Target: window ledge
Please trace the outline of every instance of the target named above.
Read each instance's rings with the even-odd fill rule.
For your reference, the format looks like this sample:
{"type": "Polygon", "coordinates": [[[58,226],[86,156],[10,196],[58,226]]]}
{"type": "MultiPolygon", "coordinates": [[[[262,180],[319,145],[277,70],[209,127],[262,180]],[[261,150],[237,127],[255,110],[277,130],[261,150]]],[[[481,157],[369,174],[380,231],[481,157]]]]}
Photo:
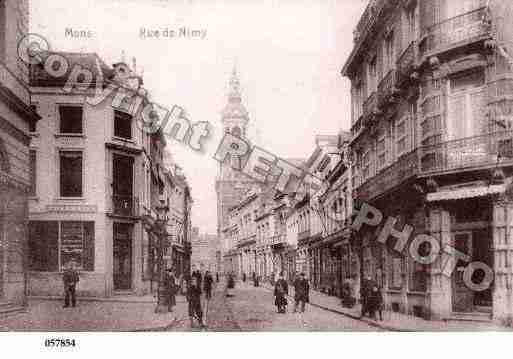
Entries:
{"type": "Polygon", "coordinates": [[[57,197],[56,196],[55,201],[84,201],[85,199],[85,197],[57,197]]]}
{"type": "Polygon", "coordinates": [[[57,137],[70,137],[85,138],[86,136],[82,133],[83,134],[71,133],[55,133],[54,136],[57,137]]]}
{"type": "Polygon", "coordinates": [[[114,136],[113,135],[112,140],[113,140],[131,144],[136,145],[136,141],[133,139],[127,139],[122,137],[114,136]]]}
{"type": "Polygon", "coordinates": [[[28,198],[27,196],[28,200],[30,200],[39,201],[39,197],[37,196],[28,196],[28,198]]]}

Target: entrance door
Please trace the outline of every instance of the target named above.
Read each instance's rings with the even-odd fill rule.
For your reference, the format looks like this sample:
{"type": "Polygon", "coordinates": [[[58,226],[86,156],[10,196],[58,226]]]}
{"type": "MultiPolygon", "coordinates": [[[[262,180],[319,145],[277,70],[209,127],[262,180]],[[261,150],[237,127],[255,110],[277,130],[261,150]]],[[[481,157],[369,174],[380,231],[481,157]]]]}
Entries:
{"type": "MultiPolygon", "coordinates": [[[[466,286],[463,279],[464,271],[469,262],[466,262],[462,260],[459,260],[452,275],[452,297],[453,311],[458,312],[473,312],[474,292],[466,286]]],[[[472,258],[473,251],[472,244],[472,232],[461,232],[453,234],[453,245],[455,249],[470,256],[472,258]]]]}
{"type": "Polygon", "coordinates": [[[113,272],[114,290],[129,290],[132,286],[132,243],[131,232],[132,228],[131,225],[123,223],[114,223],[113,259],[113,272]]]}

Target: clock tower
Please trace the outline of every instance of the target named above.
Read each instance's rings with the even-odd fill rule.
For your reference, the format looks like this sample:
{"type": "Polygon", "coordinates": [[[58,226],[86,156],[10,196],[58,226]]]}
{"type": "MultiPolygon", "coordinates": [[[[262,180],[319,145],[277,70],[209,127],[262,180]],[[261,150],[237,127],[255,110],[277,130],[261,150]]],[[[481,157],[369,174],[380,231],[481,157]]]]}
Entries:
{"type": "MultiPolygon", "coordinates": [[[[228,213],[229,209],[236,205],[242,200],[245,193],[257,183],[253,180],[232,167],[240,168],[244,160],[240,158],[231,158],[230,162],[226,161],[219,164],[219,172],[216,181],[217,207],[217,233],[222,247],[220,252],[224,252],[229,248],[225,248],[222,232],[223,228],[228,224],[228,213]]],[[[249,119],[249,114],[242,102],[240,87],[240,82],[235,67],[230,78],[226,105],[221,112],[221,122],[223,129],[223,134],[228,132],[249,142],[247,135],[247,130],[249,119]]]]}

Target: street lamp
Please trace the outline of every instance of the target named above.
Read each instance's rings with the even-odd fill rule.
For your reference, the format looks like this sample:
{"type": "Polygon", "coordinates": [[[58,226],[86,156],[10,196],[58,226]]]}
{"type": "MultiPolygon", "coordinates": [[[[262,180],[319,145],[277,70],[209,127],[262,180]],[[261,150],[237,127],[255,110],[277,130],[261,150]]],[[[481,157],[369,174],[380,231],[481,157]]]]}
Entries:
{"type": "Polygon", "coordinates": [[[169,208],[164,198],[160,198],[160,205],[155,207],[157,213],[156,230],[158,237],[159,244],[158,247],[158,278],[157,301],[157,306],[155,310],[156,313],[166,313],[168,308],[167,306],[165,292],[166,294],[165,278],[164,257],[165,243],[167,240],[167,233],[166,229],[167,219],[167,215],[169,208]]]}

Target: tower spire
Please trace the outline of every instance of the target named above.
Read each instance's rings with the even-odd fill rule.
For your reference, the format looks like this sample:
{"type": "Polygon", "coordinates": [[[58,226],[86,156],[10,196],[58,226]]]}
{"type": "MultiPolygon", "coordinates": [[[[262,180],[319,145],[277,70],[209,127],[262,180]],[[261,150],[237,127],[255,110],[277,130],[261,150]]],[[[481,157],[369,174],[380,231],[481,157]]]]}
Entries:
{"type": "Polygon", "coordinates": [[[241,102],[240,83],[237,72],[237,69],[235,63],[234,66],[232,70],[232,74],[229,83],[229,91],[228,98],[229,102],[234,102],[239,103],[241,102]]]}

